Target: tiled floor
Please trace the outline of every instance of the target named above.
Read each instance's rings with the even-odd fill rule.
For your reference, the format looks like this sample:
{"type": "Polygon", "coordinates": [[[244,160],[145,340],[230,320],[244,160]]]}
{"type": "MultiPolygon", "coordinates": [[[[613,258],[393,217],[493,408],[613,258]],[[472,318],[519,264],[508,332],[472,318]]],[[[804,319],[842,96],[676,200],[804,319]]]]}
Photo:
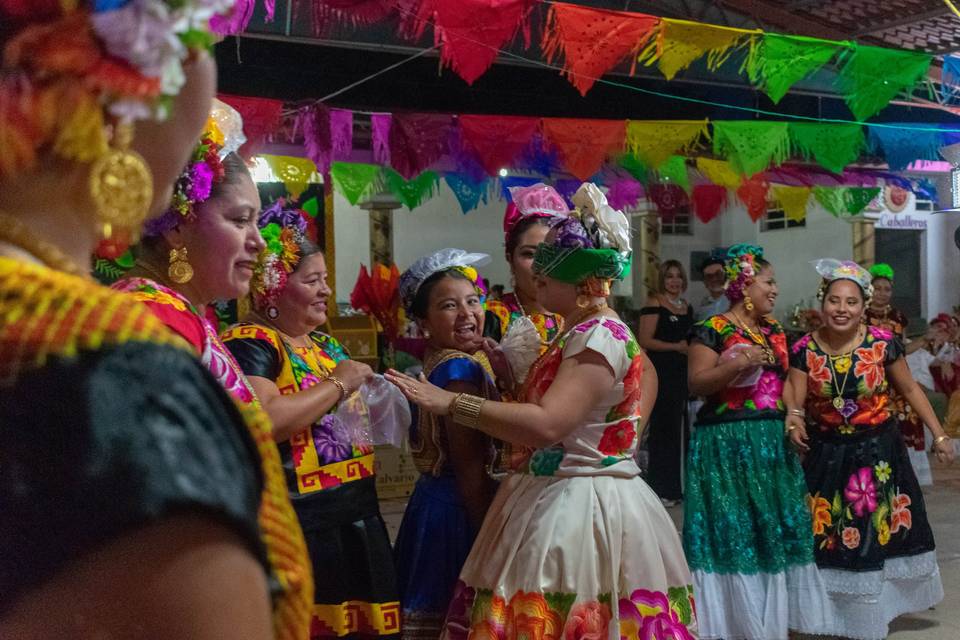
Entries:
{"type": "MultiPolygon", "coordinates": [[[[890,640],[960,640],[960,461],[952,467],[945,467],[932,460],[935,484],[925,489],[926,506],[937,543],[938,555],[945,594],[944,600],[932,610],[899,617],[891,626],[890,640]]],[[[392,540],[396,537],[406,504],[406,499],[381,500],[381,510],[392,540]]],[[[682,525],[682,505],[667,509],[679,529],[682,525]]]]}

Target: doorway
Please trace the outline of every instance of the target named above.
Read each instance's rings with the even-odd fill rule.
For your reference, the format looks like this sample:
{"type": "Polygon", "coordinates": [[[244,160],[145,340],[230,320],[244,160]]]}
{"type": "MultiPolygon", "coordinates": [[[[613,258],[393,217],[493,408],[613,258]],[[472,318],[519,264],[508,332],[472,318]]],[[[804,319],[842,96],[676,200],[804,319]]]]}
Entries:
{"type": "Polygon", "coordinates": [[[888,264],[894,269],[896,282],[891,304],[905,314],[909,320],[915,321],[922,316],[921,284],[921,249],[922,231],[877,229],[875,233],[875,262],[888,264]]]}

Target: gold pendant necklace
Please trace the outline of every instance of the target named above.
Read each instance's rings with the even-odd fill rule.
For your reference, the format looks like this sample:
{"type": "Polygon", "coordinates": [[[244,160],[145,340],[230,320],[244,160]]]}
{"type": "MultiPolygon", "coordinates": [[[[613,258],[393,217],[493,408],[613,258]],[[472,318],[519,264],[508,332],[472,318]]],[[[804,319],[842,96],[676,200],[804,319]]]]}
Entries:
{"type": "Polygon", "coordinates": [[[839,355],[835,355],[824,352],[827,357],[828,366],[831,372],[832,378],[831,382],[835,392],[832,402],[833,407],[843,416],[846,423],[847,417],[841,413],[846,403],[846,399],[843,396],[850,372],[853,367],[852,356],[853,351],[861,339],[860,334],[860,329],[858,328],[852,344],[848,343],[839,355]],[[842,383],[837,372],[837,365],[838,361],[845,369],[842,383]],[[845,348],[850,345],[849,350],[845,348]]]}
{"type": "Polygon", "coordinates": [[[758,331],[754,332],[739,316],[735,311],[731,311],[737,323],[740,327],[748,336],[755,343],[761,347],[767,364],[772,365],[776,364],[776,356],[762,331],[758,325],[758,331]]]}

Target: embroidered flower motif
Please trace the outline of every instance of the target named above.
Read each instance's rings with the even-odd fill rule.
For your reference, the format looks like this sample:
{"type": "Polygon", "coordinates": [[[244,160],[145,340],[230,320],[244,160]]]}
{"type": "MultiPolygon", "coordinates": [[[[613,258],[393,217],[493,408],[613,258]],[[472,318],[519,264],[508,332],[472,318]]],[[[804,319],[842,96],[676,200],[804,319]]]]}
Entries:
{"type": "Polygon", "coordinates": [[[609,624],[612,616],[608,605],[593,601],[575,604],[570,612],[563,630],[563,640],[605,640],[608,635],[609,624]]]}
{"type": "Polygon", "coordinates": [[[880,386],[885,380],[884,367],[884,361],[886,353],[887,343],[881,340],[876,342],[870,347],[861,348],[856,350],[856,355],[859,360],[856,365],[854,371],[855,375],[862,378],[868,391],[872,392],[880,386]]]}
{"type": "Polygon", "coordinates": [[[564,454],[563,448],[559,447],[550,447],[552,448],[538,449],[532,454],[529,463],[529,468],[532,474],[538,476],[553,476],[561,464],[564,454]]]}
{"type": "Polygon", "coordinates": [[[806,363],[808,370],[808,377],[815,383],[822,385],[832,380],[832,374],[826,365],[827,356],[818,356],[815,351],[808,349],[806,353],[806,363]]]}
{"type": "Polygon", "coordinates": [[[446,621],[446,630],[451,640],[466,640],[470,632],[471,615],[476,595],[476,590],[468,585],[462,580],[458,580],[455,586],[453,595],[448,610],[446,621]]]}
{"type": "Polygon", "coordinates": [[[844,492],[845,499],[850,503],[854,512],[858,517],[862,517],[875,511],[877,507],[876,489],[873,479],[871,467],[862,467],[850,476],[844,492]]]}
{"type": "Polygon", "coordinates": [[[321,464],[329,464],[341,461],[352,457],[352,448],[349,434],[345,425],[331,413],[321,417],[319,424],[311,427],[311,432],[317,452],[321,459],[321,464]]]}
{"type": "Polygon", "coordinates": [[[783,388],[783,384],[780,378],[775,371],[770,370],[766,370],[761,376],[754,388],[752,397],[756,410],[771,409],[776,409],[782,394],[783,388]]]}
{"type": "Polygon", "coordinates": [[[634,357],[623,381],[624,389],[624,400],[612,410],[608,415],[607,420],[611,421],[621,417],[632,418],[638,415],[642,392],[643,364],[643,356],[639,355],[634,357]]]}
{"type": "MultiPolygon", "coordinates": [[[[885,461],[881,460],[878,464],[874,466],[874,473],[877,479],[881,484],[887,482],[891,475],[891,466],[885,461]]],[[[909,496],[903,496],[907,498],[907,504],[909,504],[909,496]]]]}
{"type": "Polygon", "coordinates": [[[600,323],[599,318],[594,318],[590,320],[585,322],[578,325],[574,328],[574,333],[584,333],[600,323]]]}
{"type": "Polygon", "coordinates": [[[614,338],[622,342],[629,342],[631,337],[625,325],[612,319],[605,319],[603,322],[603,326],[608,329],[614,338]]]}
{"type": "Polygon", "coordinates": [[[146,287],[140,290],[131,293],[135,299],[142,302],[152,302],[169,306],[178,311],[186,311],[186,306],[182,301],[167,293],[156,289],[152,287],[146,287]]]}
{"type": "Polygon", "coordinates": [[[624,420],[607,427],[604,431],[598,446],[598,450],[605,455],[610,456],[622,456],[630,449],[636,438],[636,432],[633,423],[628,420],[624,420]]]}
{"type": "Polygon", "coordinates": [[[851,399],[846,399],[842,407],[839,411],[844,418],[848,420],[857,412],[858,408],[857,402],[851,399]]]}
{"type": "Polygon", "coordinates": [[[891,529],[889,523],[885,519],[880,522],[878,528],[878,536],[877,538],[880,545],[884,546],[889,543],[891,535],[891,529]]]}
{"type": "Polygon", "coordinates": [[[832,526],[831,507],[830,502],[817,492],[812,496],[808,495],[806,499],[812,518],[813,531],[814,535],[823,535],[826,528],[832,526]]]}
{"type": "Polygon", "coordinates": [[[912,526],[912,515],[908,507],[910,506],[912,502],[908,494],[896,494],[891,503],[892,511],[890,533],[897,533],[901,528],[909,530],[912,526]]]}
{"type": "Polygon", "coordinates": [[[852,425],[846,423],[841,425],[837,428],[838,432],[842,435],[850,435],[856,432],[856,427],[852,425]]]}
{"type": "Polygon", "coordinates": [[[547,602],[543,594],[537,593],[528,593],[521,591],[512,597],[507,607],[506,626],[506,640],[559,640],[562,629],[562,620],[558,612],[552,609],[547,602]]]}
{"type": "Polygon", "coordinates": [[[846,355],[840,357],[833,361],[833,366],[836,373],[842,375],[846,373],[850,368],[852,364],[851,357],[846,355]]]}
{"type": "Polygon", "coordinates": [[[845,547],[852,550],[858,548],[860,545],[860,538],[861,540],[860,532],[857,528],[851,527],[845,527],[842,533],[842,541],[845,547]]]}
{"type": "Polygon", "coordinates": [[[629,598],[623,598],[619,600],[620,627],[620,638],[628,640],[693,640],[694,637],[686,626],[691,620],[683,620],[676,610],[672,609],[665,593],[639,589],[633,592],[629,598]]]}

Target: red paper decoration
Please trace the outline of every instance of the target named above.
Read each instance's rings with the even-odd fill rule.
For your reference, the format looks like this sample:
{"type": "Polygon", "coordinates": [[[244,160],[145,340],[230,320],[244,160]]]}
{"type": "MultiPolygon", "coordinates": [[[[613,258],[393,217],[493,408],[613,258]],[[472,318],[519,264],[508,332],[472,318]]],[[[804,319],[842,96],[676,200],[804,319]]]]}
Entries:
{"type": "Polygon", "coordinates": [[[513,162],[529,143],[540,122],[539,118],[531,117],[503,116],[463,115],[458,118],[463,137],[476,153],[485,171],[492,176],[496,175],[501,168],[512,166],[513,162]]]}
{"type": "Polygon", "coordinates": [[[231,95],[218,95],[220,99],[231,106],[239,112],[243,120],[243,129],[248,141],[239,150],[240,155],[245,158],[251,157],[266,140],[270,136],[278,130],[280,126],[283,103],[278,100],[235,96],[231,95]]]}
{"type": "Polygon", "coordinates": [[[689,206],[689,199],[685,191],[679,185],[673,184],[657,183],[649,185],[648,190],[649,198],[653,201],[657,208],[659,214],[664,221],[672,221],[676,214],[683,208],[689,206]]]}
{"type": "Polygon", "coordinates": [[[598,79],[627,57],[632,58],[631,71],[632,75],[640,51],[649,40],[660,21],[657,17],[638,13],[606,10],[564,3],[553,3],[550,8],[544,33],[542,46],[547,62],[553,62],[562,51],[564,62],[564,75],[584,96],[598,79]]]}
{"type": "Polygon", "coordinates": [[[389,134],[391,163],[393,168],[407,180],[413,179],[438,160],[448,151],[453,116],[440,114],[393,114],[389,134]]]}
{"type": "MultiPolygon", "coordinates": [[[[415,36],[422,35],[426,22],[432,18],[434,24],[435,44],[442,45],[441,60],[443,64],[450,67],[470,85],[492,65],[502,47],[510,41],[524,22],[536,0],[422,0],[419,10],[420,21],[415,36]]],[[[529,40],[528,32],[525,39],[529,40]]]]}
{"type": "Polygon", "coordinates": [[[710,184],[702,184],[693,186],[692,199],[695,214],[698,219],[704,223],[707,223],[718,216],[728,203],[728,191],[726,187],[720,185],[710,184]]]}
{"type": "Polygon", "coordinates": [[[741,186],[737,189],[737,197],[747,206],[747,211],[753,222],[757,222],[761,218],[767,213],[767,197],[770,185],[767,181],[758,176],[754,177],[744,181],[741,186]]]}
{"type": "Polygon", "coordinates": [[[566,170],[582,181],[586,181],[600,169],[607,156],[622,150],[624,145],[626,121],[620,120],[597,120],[554,118],[543,118],[543,130],[546,140],[559,150],[566,170]]]}

